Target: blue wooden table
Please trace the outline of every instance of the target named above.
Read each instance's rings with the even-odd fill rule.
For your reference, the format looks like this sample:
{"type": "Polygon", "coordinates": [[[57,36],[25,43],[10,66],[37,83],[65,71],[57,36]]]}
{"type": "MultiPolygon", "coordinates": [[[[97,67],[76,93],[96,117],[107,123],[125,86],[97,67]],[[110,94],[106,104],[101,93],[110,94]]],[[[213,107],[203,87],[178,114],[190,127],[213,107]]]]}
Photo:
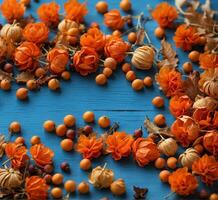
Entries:
{"type": "MultiPolygon", "coordinates": [[[[15,83],[10,92],[5,92],[0,89],[0,132],[7,133],[7,129],[10,122],[16,120],[22,124],[22,135],[28,142],[33,135],[39,135],[43,143],[53,149],[55,153],[54,163],[56,172],[61,171],[59,166],[61,162],[66,161],[70,164],[72,170],[71,174],[65,174],[65,180],[69,179],[73,179],[78,183],[84,180],[87,181],[88,177],[88,173],[80,170],[79,163],[81,159],[81,155],[75,152],[66,153],[60,147],[61,138],[57,137],[56,135],[44,132],[42,125],[45,120],[49,119],[54,120],[57,124],[61,124],[64,116],[68,114],[72,114],[77,117],[77,126],[83,126],[82,113],[88,110],[94,111],[96,118],[106,114],[114,122],[120,122],[120,129],[132,134],[135,129],[143,126],[143,122],[146,115],[152,119],[157,113],[163,113],[166,117],[168,125],[172,123],[173,119],[168,110],[168,98],[163,109],[156,109],[151,103],[152,98],[158,95],[164,96],[158,89],[157,85],[149,89],[145,88],[142,92],[135,92],[120,69],[118,69],[106,86],[97,86],[94,80],[95,74],[85,78],[73,72],[71,81],[66,82],[62,81],[60,92],[52,92],[46,87],[41,88],[40,91],[30,93],[29,101],[20,102],[16,99],[15,92],[18,87],[15,83]]],[[[93,166],[102,165],[106,162],[108,167],[114,170],[116,178],[122,178],[126,181],[127,189],[127,194],[120,198],[112,196],[109,190],[98,190],[91,186],[91,190],[89,195],[80,195],[77,193],[72,196],[72,199],[89,199],[96,200],[106,196],[110,199],[133,199],[133,195],[132,186],[134,185],[149,188],[148,199],[156,200],[163,199],[163,197],[170,193],[169,185],[161,183],[158,177],[160,171],[151,166],[143,168],[139,167],[131,158],[122,160],[118,162],[114,161],[110,156],[93,160],[93,166]]],[[[95,9],[96,0],[90,0],[88,3],[89,13],[86,17],[86,22],[89,23],[95,21],[100,24],[103,31],[108,32],[110,31],[104,27],[102,22],[103,16],[97,13],[95,9]]],[[[142,0],[133,1],[133,15],[137,15],[143,11],[146,17],[149,15],[146,6],[149,3],[152,8],[162,0],[154,0],[150,1],[142,0]]],[[[153,30],[157,25],[154,21],[150,21],[145,26],[147,31],[151,38],[152,42],[156,47],[160,47],[160,41],[154,37],[153,30]]],[[[136,70],[137,76],[142,78],[147,75],[151,75],[153,77],[156,69],[148,71],[140,71],[136,70]]],[[[36,17],[35,11],[40,4],[33,2],[30,9],[28,9],[26,14],[31,14],[36,17]]],[[[180,65],[188,60],[187,54],[180,50],[178,50],[180,61],[180,65]]],[[[119,0],[109,0],[109,8],[119,8],[119,0]]],[[[172,42],[173,30],[167,30],[167,40],[172,42]]],[[[99,134],[105,132],[96,125],[94,127],[99,134]]],[[[57,0],[57,2],[63,5],[63,0],[57,0]]],[[[214,7],[216,0],[212,0],[214,7]]],[[[5,21],[1,18],[1,24],[5,21]]]]}

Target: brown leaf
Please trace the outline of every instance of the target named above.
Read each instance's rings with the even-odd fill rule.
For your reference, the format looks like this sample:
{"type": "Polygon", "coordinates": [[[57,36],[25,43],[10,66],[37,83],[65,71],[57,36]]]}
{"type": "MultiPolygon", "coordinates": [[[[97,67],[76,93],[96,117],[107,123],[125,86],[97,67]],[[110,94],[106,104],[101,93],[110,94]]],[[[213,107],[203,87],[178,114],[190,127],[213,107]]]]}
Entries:
{"type": "Polygon", "coordinates": [[[146,188],[142,188],[134,186],[133,185],[134,195],[134,200],[145,200],[147,192],[148,192],[148,189],[146,188]]]}
{"type": "Polygon", "coordinates": [[[218,38],[216,37],[207,37],[205,48],[206,50],[211,52],[212,53],[216,53],[214,54],[218,53],[218,38]]]}
{"type": "Polygon", "coordinates": [[[34,79],[34,74],[30,72],[26,71],[24,72],[22,72],[16,76],[15,81],[16,79],[17,83],[25,83],[30,80],[34,79]]]}
{"type": "Polygon", "coordinates": [[[0,80],[2,80],[6,79],[10,81],[14,80],[13,79],[12,73],[10,73],[4,72],[4,71],[0,69],[0,80]]]}
{"type": "Polygon", "coordinates": [[[47,76],[48,75],[41,77],[38,79],[37,80],[37,84],[39,85],[43,85],[49,81],[51,79],[57,77],[57,75],[53,75],[47,76]]]}
{"type": "Polygon", "coordinates": [[[184,14],[187,12],[185,11],[184,11],[182,7],[185,6],[191,7],[194,11],[195,10],[199,7],[200,3],[199,0],[189,0],[191,1],[183,0],[175,0],[175,5],[179,11],[180,13],[184,14]]]}
{"type": "Polygon", "coordinates": [[[197,138],[192,145],[194,148],[194,146],[203,142],[203,136],[201,136],[197,138]]]}
{"type": "Polygon", "coordinates": [[[5,136],[1,134],[0,135],[0,159],[4,154],[4,150],[3,145],[6,141],[5,140],[5,136]]]}
{"type": "Polygon", "coordinates": [[[210,0],[205,0],[205,2],[202,6],[201,4],[202,11],[203,9],[204,15],[210,16],[208,17],[213,18],[215,13],[216,13],[216,11],[211,9],[211,4],[210,0]]]}

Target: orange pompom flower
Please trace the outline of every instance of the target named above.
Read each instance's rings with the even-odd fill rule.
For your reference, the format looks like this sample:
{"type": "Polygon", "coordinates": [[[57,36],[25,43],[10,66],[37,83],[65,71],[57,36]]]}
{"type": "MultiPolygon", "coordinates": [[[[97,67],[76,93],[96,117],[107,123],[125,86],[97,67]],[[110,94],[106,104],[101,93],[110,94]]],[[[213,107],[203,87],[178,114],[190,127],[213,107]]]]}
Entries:
{"type": "Polygon", "coordinates": [[[174,135],[178,142],[179,141],[183,147],[188,147],[190,144],[191,143],[195,141],[195,140],[199,135],[199,128],[197,124],[195,122],[191,117],[187,116],[183,115],[185,116],[178,117],[173,123],[171,127],[171,131],[173,135],[174,135]]]}
{"type": "Polygon", "coordinates": [[[172,6],[166,2],[161,2],[163,3],[158,4],[154,10],[152,12],[152,17],[156,20],[160,27],[164,28],[168,27],[172,27],[173,22],[176,18],[177,20],[178,14],[176,8],[172,6]]]}
{"type": "Polygon", "coordinates": [[[205,52],[206,53],[200,54],[199,60],[200,66],[200,67],[205,70],[207,69],[214,68],[218,68],[218,54],[214,54],[205,52]]]}
{"type": "Polygon", "coordinates": [[[201,176],[202,182],[203,182],[209,185],[213,184],[213,182],[218,180],[218,163],[215,158],[214,156],[209,156],[206,154],[199,159],[194,162],[192,166],[192,170],[193,174],[195,174],[201,176]]]}
{"type": "Polygon", "coordinates": [[[84,18],[84,17],[88,12],[86,5],[86,3],[79,3],[78,0],[70,0],[64,4],[64,9],[66,14],[65,19],[69,19],[73,21],[76,21],[78,23],[83,22],[84,18]]]}
{"type": "Polygon", "coordinates": [[[178,117],[182,115],[188,114],[189,111],[192,106],[193,103],[191,99],[186,95],[181,95],[183,96],[175,95],[177,96],[173,96],[170,100],[169,107],[169,109],[171,113],[174,117],[178,117]]]}
{"type": "Polygon", "coordinates": [[[50,50],[47,55],[47,60],[49,63],[49,69],[53,74],[57,74],[57,75],[61,74],[64,70],[65,71],[67,65],[69,60],[69,56],[67,50],[63,49],[53,48],[55,49],[50,50]]]}
{"type": "Polygon", "coordinates": [[[127,134],[124,132],[114,132],[113,134],[108,136],[106,140],[107,147],[106,151],[107,153],[111,153],[114,160],[119,160],[123,157],[126,157],[130,155],[131,151],[131,146],[134,140],[133,139],[131,135],[127,134]]]}
{"type": "Polygon", "coordinates": [[[171,187],[171,190],[179,195],[186,196],[190,195],[190,194],[194,193],[194,192],[197,188],[198,187],[198,183],[197,178],[190,173],[188,172],[188,168],[186,167],[182,168],[180,168],[173,172],[169,177],[169,183],[171,187]]]}
{"type": "Polygon", "coordinates": [[[100,51],[104,48],[105,44],[105,35],[97,28],[91,28],[86,32],[88,33],[84,33],[80,38],[80,43],[82,47],[89,47],[95,49],[96,51],[100,51]]]}
{"type": "Polygon", "coordinates": [[[54,153],[51,149],[47,147],[42,144],[36,144],[30,147],[30,153],[37,166],[42,167],[46,166],[44,165],[52,164],[52,158],[54,157],[54,153]]]}
{"type": "Polygon", "coordinates": [[[167,97],[173,96],[177,94],[181,93],[182,89],[182,76],[180,72],[179,72],[174,68],[165,65],[165,66],[162,67],[159,72],[156,76],[156,80],[167,97]]]}
{"type": "Polygon", "coordinates": [[[48,3],[42,3],[38,9],[37,12],[38,15],[40,20],[44,22],[46,25],[51,26],[57,26],[59,22],[59,12],[60,6],[55,2],[52,2],[48,3]]]}
{"type": "Polygon", "coordinates": [[[199,38],[199,36],[196,28],[194,27],[188,26],[184,24],[181,24],[177,29],[173,38],[174,41],[177,48],[181,48],[185,51],[191,50],[193,46],[199,43],[200,36],[199,38]]]}
{"type": "Polygon", "coordinates": [[[48,27],[44,24],[46,23],[40,22],[36,22],[38,23],[31,23],[27,24],[27,25],[24,29],[23,31],[23,35],[24,39],[30,42],[37,43],[35,44],[40,44],[44,42],[48,39],[49,33],[49,31],[48,27]]]}
{"type": "Polygon", "coordinates": [[[119,30],[123,28],[125,23],[125,21],[123,17],[121,16],[120,11],[115,9],[116,10],[112,10],[108,12],[105,14],[104,15],[104,24],[108,27],[114,30],[119,30]]]}
{"type": "Polygon", "coordinates": [[[87,75],[96,71],[98,67],[99,60],[99,56],[96,51],[92,48],[88,47],[82,47],[81,50],[76,52],[73,57],[73,66],[74,66],[76,71],[78,72],[83,76],[87,76],[87,75]]]}
{"type": "Polygon", "coordinates": [[[80,135],[78,139],[77,146],[77,151],[83,155],[83,158],[91,159],[99,157],[101,155],[103,147],[103,142],[102,138],[96,138],[96,136],[92,136],[88,137],[84,135],[80,135]]]}
{"type": "Polygon", "coordinates": [[[211,153],[216,157],[218,156],[218,132],[216,131],[211,131],[209,132],[208,132],[204,135],[203,140],[203,145],[207,151],[211,153]]]}
{"type": "Polygon", "coordinates": [[[111,36],[106,42],[104,49],[105,54],[107,57],[111,57],[115,59],[117,62],[121,62],[125,59],[126,53],[129,49],[129,45],[121,38],[116,36],[111,36]]]}
{"type": "Polygon", "coordinates": [[[22,18],[25,12],[25,8],[23,4],[20,3],[15,0],[3,0],[3,2],[0,7],[0,9],[2,12],[2,14],[6,19],[9,23],[13,23],[14,20],[18,20],[22,18]]]}
{"type": "Polygon", "coordinates": [[[29,158],[27,154],[27,150],[25,146],[18,144],[12,143],[8,143],[5,148],[5,152],[7,157],[9,158],[11,162],[11,166],[16,169],[18,169],[25,166],[27,160],[29,160],[29,158]]]}
{"type": "Polygon", "coordinates": [[[48,196],[48,193],[49,187],[46,183],[45,179],[42,178],[38,176],[30,176],[32,177],[27,177],[25,180],[25,191],[28,200],[46,200],[48,196]]]}
{"type": "Polygon", "coordinates": [[[19,69],[20,70],[32,70],[36,68],[38,64],[38,62],[37,60],[41,53],[40,50],[37,45],[31,42],[24,42],[19,46],[17,47],[15,51],[14,58],[15,62],[19,69]]]}
{"type": "Polygon", "coordinates": [[[160,153],[157,147],[157,146],[151,138],[138,138],[133,142],[132,147],[132,149],[134,158],[139,165],[139,166],[143,167],[148,164],[149,164],[149,162],[156,160],[160,155],[160,153]]]}

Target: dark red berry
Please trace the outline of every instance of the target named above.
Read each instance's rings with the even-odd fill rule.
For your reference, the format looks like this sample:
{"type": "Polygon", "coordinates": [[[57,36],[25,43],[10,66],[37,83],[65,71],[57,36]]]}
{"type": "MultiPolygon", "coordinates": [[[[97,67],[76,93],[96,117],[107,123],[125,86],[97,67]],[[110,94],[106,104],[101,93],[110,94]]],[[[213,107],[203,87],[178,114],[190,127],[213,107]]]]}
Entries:
{"type": "Polygon", "coordinates": [[[43,171],[49,174],[52,173],[54,169],[53,165],[47,164],[49,165],[45,165],[43,169],[45,170],[43,171]]]}
{"type": "Polygon", "coordinates": [[[87,126],[84,126],[83,130],[85,134],[89,134],[93,132],[93,127],[89,125],[85,125],[87,126]]]}
{"type": "Polygon", "coordinates": [[[30,174],[34,174],[36,172],[36,168],[35,165],[30,164],[28,168],[28,170],[30,174]]]}
{"type": "Polygon", "coordinates": [[[49,183],[50,185],[52,178],[53,177],[49,174],[45,174],[44,179],[48,185],[49,183]]]}
{"type": "Polygon", "coordinates": [[[13,71],[13,65],[9,63],[7,63],[3,66],[5,67],[3,68],[5,72],[10,73],[14,72],[13,71]]]}
{"type": "Polygon", "coordinates": [[[143,133],[142,129],[138,129],[134,131],[134,137],[137,138],[142,137],[143,133]]]}
{"type": "Polygon", "coordinates": [[[200,199],[208,199],[209,195],[209,193],[204,189],[202,189],[199,194],[200,199]]]}
{"type": "Polygon", "coordinates": [[[62,162],[60,166],[61,169],[66,172],[70,172],[70,165],[66,162],[62,162]]]}
{"type": "Polygon", "coordinates": [[[73,140],[75,138],[76,132],[76,131],[72,129],[68,129],[66,133],[66,137],[73,140]]]}

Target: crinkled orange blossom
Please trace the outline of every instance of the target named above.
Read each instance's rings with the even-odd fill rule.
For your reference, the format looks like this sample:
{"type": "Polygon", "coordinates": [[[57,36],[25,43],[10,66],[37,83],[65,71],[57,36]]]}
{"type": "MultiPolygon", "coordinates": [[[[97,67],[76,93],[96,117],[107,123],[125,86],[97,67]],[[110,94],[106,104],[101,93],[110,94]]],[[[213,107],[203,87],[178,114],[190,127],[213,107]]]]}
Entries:
{"type": "Polygon", "coordinates": [[[203,145],[207,151],[211,153],[216,157],[218,156],[218,131],[212,131],[208,132],[204,135],[203,140],[203,145]]]}
{"type": "Polygon", "coordinates": [[[207,69],[214,68],[218,68],[218,54],[214,54],[205,52],[205,53],[200,54],[199,60],[200,66],[201,68],[205,70],[207,69]]]}

